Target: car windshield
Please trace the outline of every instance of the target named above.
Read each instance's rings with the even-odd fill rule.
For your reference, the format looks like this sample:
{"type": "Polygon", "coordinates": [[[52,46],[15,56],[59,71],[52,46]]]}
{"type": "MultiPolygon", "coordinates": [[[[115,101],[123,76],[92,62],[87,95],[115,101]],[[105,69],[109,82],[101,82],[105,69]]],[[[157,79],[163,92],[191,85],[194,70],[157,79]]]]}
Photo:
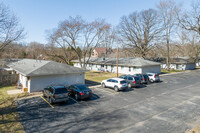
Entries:
{"type": "Polygon", "coordinates": [[[65,88],[59,88],[55,89],[55,94],[67,93],[67,89],[65,88]]]}
{"type": "Polygon", "coordinates": [[[124,80],[119,82],[121,83],[119,84],[123,84],[127,82],[124,80]]]}
{"type": "Polygon", "coordinates": [[[78,85],[80,86],[76,86],[80,91],[89,90],[89,88],[87,88],[87,87],[83,85],[78,85]]]}

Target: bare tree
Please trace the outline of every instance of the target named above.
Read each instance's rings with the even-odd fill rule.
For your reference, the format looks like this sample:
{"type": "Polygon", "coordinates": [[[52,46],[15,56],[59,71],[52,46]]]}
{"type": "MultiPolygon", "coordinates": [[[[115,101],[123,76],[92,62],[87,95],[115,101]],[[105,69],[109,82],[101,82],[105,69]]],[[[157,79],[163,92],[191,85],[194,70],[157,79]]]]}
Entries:
{"type": "Polygon", "coordinates": [[[23,38],[23,36],[22,32],[23,34],[24,29],[20,27],[18,19],[17,20],[16,16],[12,15],[7,6],[6,6],[2,3],[0,3],[0,52],[2,52],[2,51],[5,47],[13,42],[19,40],[22,36],[23,38]]]}
{"type": "Polygon", "coordinates": [[[137,53],[138,54],[144,58],[145,58],[147,54],[150,49],[155,43],[155,39],[157,39],[159,38],[159,34],[162,30],[161,29],[157,11],[152,9],[148,9],[150,10],[145,10],[138,13],[139,12],[135,12],[131,14],[128,16],[123,16],[120,23],[119,28],[120,38],[122,43],[125,47],[134,48],[137,53]]]}
{"type": "Polygon", "coordinates": [[[172,0],[162,0],[157,6],[159,14],[162,20],[162,22],[164,29],[164,37],[166,42],[167,50],[167,59],[166,61],[167,65],[167,69],[169,69],[170,63],[170,47],[171,35],[173,30],[177,24],[177,16],[176,16],[180,11],[180,6],[182,5],[178,5],[172,0]]]}
{"type": "Polygon", "coordinates": [[[27,57],[29,58],[36,59],[43,59],[44,54],[45,54],[44,50],[45,48],[44,44],[43,44],[36,42],[30,42],[27,47],[25,52],[27,53],[27,57]]]}
{"type": "MultiPolygon", "coordinates": [[[[198,39],[200,36],[200,1],[198,0],[197,0],[192,3],[192,10],[188,12],[189,11],[183,12],[184,13],[179,16],[178,15],[179,24],[182,28],[188,31],[196,33],[197,36],[198,34],[198,39]]],[[[196,61],[197,61],[198,57],[200,53],[200,40],[197,40],[196,44],[194,40],[194,38],[195,36],[192,36],[192,41],[190,41],[191,47],[192,48],[190,52],[193,53],[191,58],[195,59],[193,60],[196,61]]]]}
{"type": "Polygon", "coordinates": [[[68,19],[60,23],[58,29],[52,34],[50,38],[51,38],[52,42],[58,44],[56,45],[64,50],[66,50],[69,46],[76,54],[78,59],[81,66],[85,68],[87,63],[91,57],[92,51],[98,44],[100,44],[103,39],[103,37],[105,33],[104,31],[110,28],[110,25],[104,22],[106,21],[102,20],[96,20],[92,22],[88,22],[84,21],[81,17],[78,16],[74,18],[71,17],[68,19]],[[56,35],[56,40],[55,38],[56,35]]]}
{"type": "Polygon", "coordinates": [[[106,57],[112,53],[112,46],[113,48],[115,41],[116,43],[116,34],[115,29],[106,29],[104,32],[106,33],[104,34],[102,44],[98,44],[98,47],[101,46],[105,48],[105,52],[104,57],[106,57]]]}

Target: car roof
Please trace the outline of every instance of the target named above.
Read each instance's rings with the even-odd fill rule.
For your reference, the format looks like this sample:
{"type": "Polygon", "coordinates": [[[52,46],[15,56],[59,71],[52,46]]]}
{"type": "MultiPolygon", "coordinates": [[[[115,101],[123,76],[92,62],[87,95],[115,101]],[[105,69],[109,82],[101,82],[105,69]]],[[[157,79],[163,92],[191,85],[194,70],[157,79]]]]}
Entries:
{"type": "Polygon", "coordinates": [[[123,81],[125,79],[117,78],[109,78],[111,79],[119,81],[123,81]]]}
{"type": "Polygon", "coordinates": [[[145,73],[148,74],[158,74],[156,73],[145,73]]]}
{"type": "Polygon", "coordinates": [[[83,86],[87,86],[83,84],[75,84],[72,86],[78,87],[83,86]]]}
{"type": "Polygon", "coordinates": [[[54,86],[52,88],[56,89],[63,88],[67,88],[64,86],[54,86]]]}

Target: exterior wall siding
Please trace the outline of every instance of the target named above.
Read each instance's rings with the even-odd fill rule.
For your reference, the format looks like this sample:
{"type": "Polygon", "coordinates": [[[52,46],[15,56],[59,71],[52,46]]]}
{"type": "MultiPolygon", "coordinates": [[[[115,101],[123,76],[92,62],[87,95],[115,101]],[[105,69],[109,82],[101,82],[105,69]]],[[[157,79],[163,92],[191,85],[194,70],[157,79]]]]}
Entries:
{"type": "Polygon", "coordinates": [[[28,87],[28,81],[27,77],[26,77],[21,74],[19,74],[19,80],[23,87],[28,87]]]}
{"type": "Polygon", "coordinates": [[[187,70],[191,70],[195,69],[196,65],[195,63],[191,63],[187,64],[185,69],[187,70]]]}
{"type": "Polygon", "coordinates": [[[45,76],[38,76],[30,77],[29,85],[28,90],[30,92],[34,92],[43,90],[43,88],[44,88],[51,85],[59,85],[68,86],[74,84],[85,84],[85,75],[83,74],[70,74],[68,75],[61,75],[45,76]]]}
{"type": "MultiPolygon", "coordinates": [[[[170,64],[170,69],[181,70],[191,70],[195,69],[196,65],[195,63],[189,63],[185,64],[170,64]]],[[[161,65],[163,69],[167,69],[167,65],[165,64],[163,64],[161,65]]]]}
{"type": "Polygon", "coordinates": [[[142,69],[142,73],[159,73],[157,74],[161,73],[161,67],[159,66],[150,66],[148,67],[143,67],[142,69]]]}
{"type": "MultiPolygon", "coordinates": [[[[137,67],[139,68],[135,67],[119,66],[118,68],[118,72],[122,74],[130,74],[145,73],[150,72],[157,73],[161,73],[161,66],[159,65],[155,66],[143,67],[137,67]]],[[[100,65],[92,64],[88,64],[86,68],[86,69],[90,70],[99,71],[103,71],[115,73],[117,72],[117,67],[113,65],[100,65]]],[[[77,63],[74,63],[75,68],[76,67],[80,67],[81,66],[77,63]]]]}

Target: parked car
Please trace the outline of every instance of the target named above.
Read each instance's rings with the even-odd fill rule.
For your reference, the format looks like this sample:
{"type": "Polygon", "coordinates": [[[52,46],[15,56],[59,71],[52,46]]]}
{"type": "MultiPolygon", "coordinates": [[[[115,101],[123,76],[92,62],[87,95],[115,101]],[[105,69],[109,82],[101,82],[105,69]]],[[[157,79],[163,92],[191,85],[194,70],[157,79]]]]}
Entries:
{"type": "Polygon", "coordinates": [[[110,78],[112,79],[104,80],[102,81],[101,84],[104,88],[106,87],[113,88],[115,91],[124,90],[128,87],[128,85],[126,81],[126,80],[119,78],[110,78]]]}
{"type": "Polygon", "coordinates": [[[142,81],[146,84],[147,84],[151,81],[149,81],[149,76],[146,74],[142,74],[144,78],[144,81],[142,81]]]}
{"type": "Polygon", "coordinates": [[[156,73],[145,73],[148,75],[150,82],[153,82],[151,83],[155,82],[159,82],[160,80],[159,75],[156,73]]]}
{"type": "Polygon", "coordinates": [[[93,93],[91,89],[90,89],[84,85],[83,84],[79,84],[77,85],[72,85],[68,87],[69,96],[74,96],[76,100],[83,99],[87,99],[91,98],[92,94],[93,93]]]}
{"type": "Polygon", "coordinates": [[[139,79],[142,85],[143,84],[145,83],[145,79],[143,75],[144,74],[135,74],[133,75],[139,77],[139,79]]]}
{"type": "Polygon", "coordinates": [[[141,84],[139,78],[135,76],[131,75],[122,75],[118,78],[121,78],[125,80],[126,80],[127,84],[128,84],[128,88],[135,87],[140,87],[141,84]]]}
{"type": "Polygon", "coordinates": [[[69,99],[68,94],[67,88],[64,86],[53,86],[45,88],[42,90],[43,96],[43,97],[47,97],[50,103],[52,104],[58,102],[64,102],[62,101],[68,102],[69,99]]]}

